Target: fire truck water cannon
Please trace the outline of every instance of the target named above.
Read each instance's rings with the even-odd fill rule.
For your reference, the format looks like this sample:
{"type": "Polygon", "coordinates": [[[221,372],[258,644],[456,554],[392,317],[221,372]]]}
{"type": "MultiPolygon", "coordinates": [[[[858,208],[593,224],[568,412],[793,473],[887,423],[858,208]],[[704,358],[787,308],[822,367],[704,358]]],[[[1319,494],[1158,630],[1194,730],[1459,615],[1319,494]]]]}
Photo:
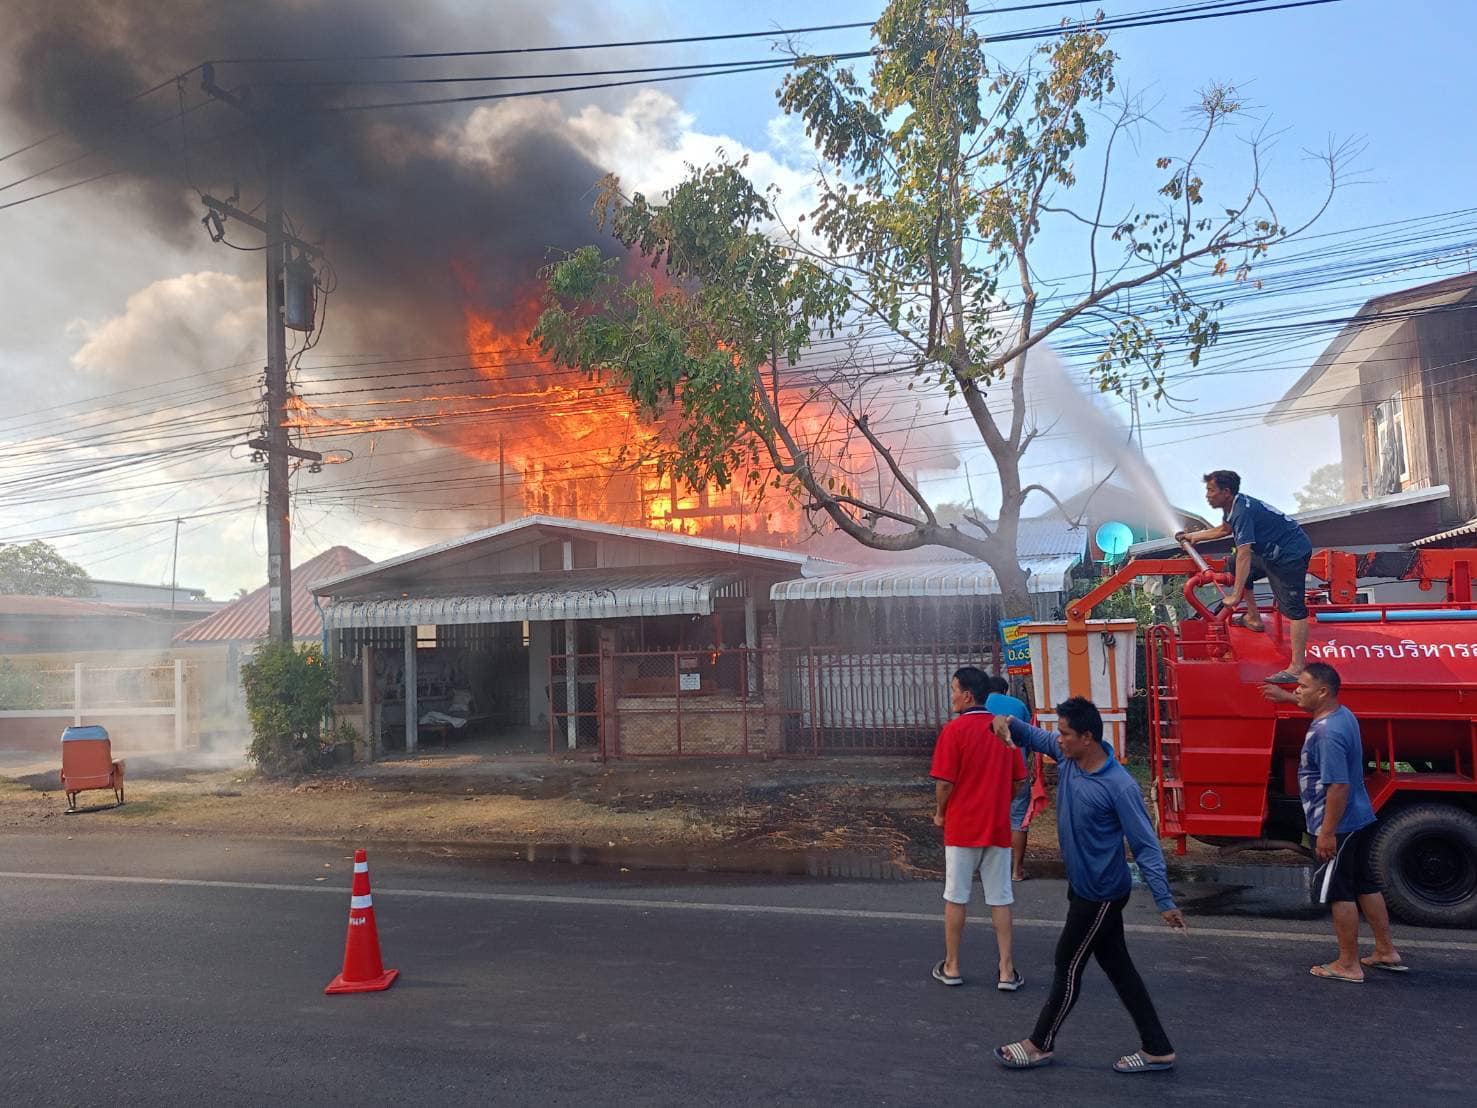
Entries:
{"type": "MultiPolygon", "coordinates": [[[[1308,661],[1328,662],[1341,674],[1341,700],[1360,720],[1367,762],[1366,783],[1380,821],[1371,851],[1393,913],[1412,924],[1477,926],[1477,608],[1471,595],[1477,549],[1380,552],[1317,551],[1310,564],[1308,661]],[[1399,603],[1372,603],[1360,582],[1407,583],[1431,598],[1399,603]]],[[[1050,726],[1050,706],[1067,695],[1088,695],[1103,706],[1108,740],[1126,757],[1126,696],[1133,687],[1135,621],[1093,619],[1094,607],[1139,578],[1182,577],[1190,617],[1144,631],[1150,753],[1159,831],[1184,854],[1189,837],[1233,851],[1307,848],[1296,773],[1309,719],[1295,705],[1270,702],[1261,695],[1265,677],[1284,668],[1290,657],[1290,623],[1276,607],[1262,609],[1264,631],[1241,627],[1226,599],[1233,578],[1224,559],[1207,559],[1188,546],[1183,556],[1131,560],[1067,609],[1065,622],[1031,624],[1034,692],[1044,726],[1050,726]],[[1200,595],[1213,585],[1221,594],[1215,611],[1200,595]]]]}

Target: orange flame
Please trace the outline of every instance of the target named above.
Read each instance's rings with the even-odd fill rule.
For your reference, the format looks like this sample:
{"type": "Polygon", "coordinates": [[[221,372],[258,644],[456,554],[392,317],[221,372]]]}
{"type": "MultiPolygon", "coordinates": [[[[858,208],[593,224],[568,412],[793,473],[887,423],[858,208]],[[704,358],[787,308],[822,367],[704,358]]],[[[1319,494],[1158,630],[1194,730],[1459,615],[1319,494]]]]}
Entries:
{"type": "MultiPolygon", "coordinates": [[[[479,383],[470,390],[444,395],[414,391],[379,394],[373,402],[378,408],[417,407],[403,415],[339,419],[304,401],[290,396],[285,426],[309,431],[362,432],[412,430],[501,470],[502,478],[489,494],[487,482],[477,482],[478,495],[490,518],[545,514],[778,545],[802,542],[811,532],[804,513],[785,492],[767,488],[774,474],[765,470],[754,486],[690,488],[670,475],[659,474],[652,447],[670,427],[643,420],[634,403],[621,388],[554,365],[527,338],[540,311],[537,295],[531,292],[520,302],[495,310],[464,308],[465,337],[479,383]]],[[[811,439],[824,437],[830,417],[810,413],[803,398],[781,396],[791,418],[811,439]]],[[[457,267],[470,301],[478,298],[468,269],[457,267]]],[[[855,477],[871,463],[850,464],[842,449],[841,468],[855,477]]]]}

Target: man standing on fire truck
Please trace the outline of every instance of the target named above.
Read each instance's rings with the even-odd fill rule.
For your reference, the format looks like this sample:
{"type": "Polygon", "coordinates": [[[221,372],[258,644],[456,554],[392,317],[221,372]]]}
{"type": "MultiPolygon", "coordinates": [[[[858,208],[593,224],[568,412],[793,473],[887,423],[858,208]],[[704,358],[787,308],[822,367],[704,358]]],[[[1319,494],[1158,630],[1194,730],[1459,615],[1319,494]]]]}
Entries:
{"type": "Polygon", "coordinates": [[[1291,658],[1287,667],[1264,680],[1277,685],[1295,683],[1304,666],[1308,627],[1308,614],[1305,601],[1306,577],[1313,547],[1305,532],[1293,519],[1264,502],[1240,492],[1241,477],[1232,470],[1216,470],[1204,475],[1207,504],[1225,513],[1221,525],[1196,532],[1178,532],[1175,539],[1193,544],[1233,536],[1235,549],[1234,583],[1226,603],[1234,608],[1244,596],[1248,599],[1247,612],[1233,620],[1248,630],[1260,633],[1265,628],[1250,589],[1255,581],[1266,578],[1282,614],[1291,622],[1291,658]]]}

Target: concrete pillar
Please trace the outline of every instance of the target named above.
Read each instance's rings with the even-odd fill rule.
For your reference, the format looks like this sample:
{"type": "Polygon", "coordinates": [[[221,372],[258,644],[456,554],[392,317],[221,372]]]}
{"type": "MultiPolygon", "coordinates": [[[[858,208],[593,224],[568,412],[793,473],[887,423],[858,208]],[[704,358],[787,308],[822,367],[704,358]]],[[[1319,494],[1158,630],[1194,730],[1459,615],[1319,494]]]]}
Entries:
{"type": "MultiPolygon", "coordinates": [[[[785,717],[781,681],[781,657],[778,638],[773,628],[766,628],[758,642],[762,652],[763,683],[762,688],[764,750],[771,752],[781,752],[784,748],[785,717]]],[[[751,749],[755,744],[754,734],[751,729],[750,739],[751,749]]]]}
{"type": "Polygon", "coordinates": [[[565,648],[566,652],[565,669],[566,719],[567,745],[570,750],[576,749],[578,737],[578,686],[579,670],[578,647],[578,622],[568,618],[565,622],[565,648]]]}
{"type": "Polygon", "coordinates": [[[531,727],[548,727],[551,695],[551,675],[550,658],[552,651],[552,624],[546,621],[530,623],[528,656],[529,708],[529,723],[531,727]]]}
{"type": "Polygon", "coordinates": [[[174,715],[175,750],[185,750],[187,718],[184,675],[184,661],[176,657],[173,663],[174,675],[173,673],[174,696],[173,701],[174,715]]]}
{"type": "Polygon", "coordinates": [[[362,731],[365,741],[365,755],[367,760],[373,760],[378,750],[377,736],[374,729],[374,648],[370,645],[366,644],[361,647],[361,663],[362,731]]]}
{"type": "Polygon", "coordinates": [[[603,625],[599,630],[599,679],[597,690],[598,717],[597,721],[602,752],[609,757],[619,753],[619,734],[618,685],[615,656],[617,641],[616,628],[603,625]]]}
{"type": "Polygon", "coordinates": [[[759,667],[758,656],[753,652],[759,648],[759,641],[756,597],[749,595],[744,601],[744,615],[745,623],[744,646],[748,648],[747,663],[746,693],[752,698],[759,687],[759,667]]]}
{"type": "Polygon", "coordinates": [[[412,625],[405,628],[404,659],[405,740],[407,753],[415,753],[418,743],[417,652],[417,627],[412,625]]]}

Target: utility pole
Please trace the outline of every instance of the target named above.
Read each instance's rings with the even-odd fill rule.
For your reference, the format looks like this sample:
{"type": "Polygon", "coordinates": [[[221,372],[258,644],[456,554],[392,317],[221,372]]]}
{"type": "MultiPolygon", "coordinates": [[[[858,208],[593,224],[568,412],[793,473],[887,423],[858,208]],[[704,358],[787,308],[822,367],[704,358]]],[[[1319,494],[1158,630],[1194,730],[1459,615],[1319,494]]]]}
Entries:
{"type": "Polygon", "coordinates": [[[213,65],[202,66],[202,89],[246,115],[255,125],[263,154],[266,175],[264,219],[259,220],[230,204],[205,195],[201,198],[210,211],[205,220],[213,239],[223,238],[220,217],[232,218],[256,229],[266,236],[265,267],[267,329],[267,364],[265,368],[266,435],[247,444],[265,457],[268,478],[267,518],[269,605],[269,638],[288,645],[293,642],[291,572],[291,532],[288,458],[293,457],[319,463],[322,455],[290,445],[285,425],[288,394],[286,324],[283,301],[286,278],[287,251],[290,245],[320,258],[321,250],[284,232],[281,188],[282,153],[272,133],[271,115],[263,116],[251,103],[215,83],[213,65]]]}
{"type": "Polygon", "coordinates": [[[505,460],[503,434],[500,430],[498,438],[498,488],[499,510],[499,524],[506,524],[505,473],[505,460]]]}
{"type": "Polygon", "coordinates": [[[182,521],[179,517],[175,521],[175,528],[173,546],[171,580],[171,597],[170,618],[171,628],[174,624],[177,587],[177,559],[180,528],[182,521]]]}
{"type": "Polygon", "coordinates": [[[279,156],[274,143],[266,148],[266,271],[267,349],[266,384],[268,489],[267,494],[267,527],[270,639],[290,645],[293,640],[291,593],[291,537],[286,428],[287,374],[286,331],[283,315],[283,288],[285,269],[279,156]]]}

